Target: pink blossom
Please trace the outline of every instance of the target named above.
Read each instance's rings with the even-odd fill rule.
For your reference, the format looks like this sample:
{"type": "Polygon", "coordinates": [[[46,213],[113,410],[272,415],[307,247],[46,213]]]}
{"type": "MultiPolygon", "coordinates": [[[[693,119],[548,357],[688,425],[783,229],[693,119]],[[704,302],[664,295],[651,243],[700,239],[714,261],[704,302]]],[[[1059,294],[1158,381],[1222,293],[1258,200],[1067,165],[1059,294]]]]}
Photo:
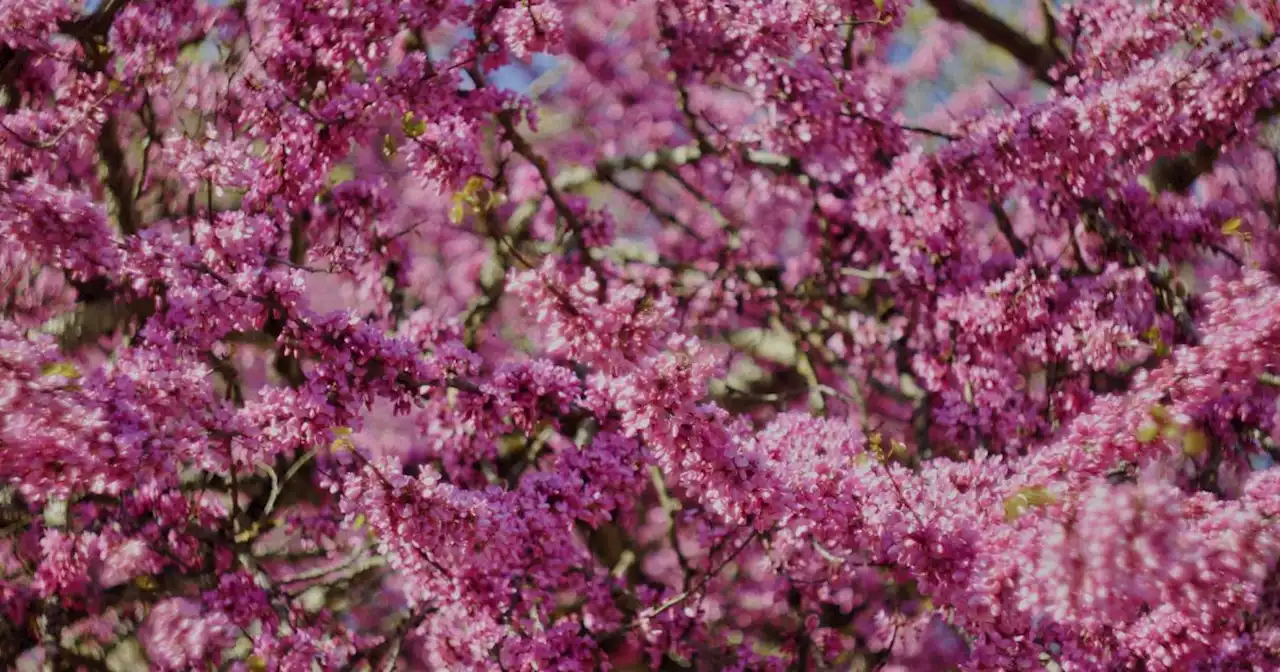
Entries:
{"type": "Polygon", "coordinates": [[[1227,670],[1279,668],[1280,247],[1275,122],[1280,103],[1280,17],[1272,2],[1107,0],[1009,5],[961,0],[176,0],[0,2],[0,661],[24,667],[272,670],[827,670],[1227,670]]]}

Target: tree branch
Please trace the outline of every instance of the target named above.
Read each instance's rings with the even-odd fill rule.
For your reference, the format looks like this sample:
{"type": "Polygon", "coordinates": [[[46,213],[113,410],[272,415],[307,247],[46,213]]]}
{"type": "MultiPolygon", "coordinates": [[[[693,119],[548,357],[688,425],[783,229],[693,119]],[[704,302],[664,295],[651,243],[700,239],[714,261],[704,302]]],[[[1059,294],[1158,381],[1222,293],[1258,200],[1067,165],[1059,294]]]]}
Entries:
{"type": "Polygon", "coordinates": [[[1052,44],[1035,42],[996,16],[964,0],[927,0],[942,19],[962,25],[993,45],[1005,51],[1034,73],[1037,79],[1052,86],[1057,83],[1048,73],[1059,58],[1052,44]]]}

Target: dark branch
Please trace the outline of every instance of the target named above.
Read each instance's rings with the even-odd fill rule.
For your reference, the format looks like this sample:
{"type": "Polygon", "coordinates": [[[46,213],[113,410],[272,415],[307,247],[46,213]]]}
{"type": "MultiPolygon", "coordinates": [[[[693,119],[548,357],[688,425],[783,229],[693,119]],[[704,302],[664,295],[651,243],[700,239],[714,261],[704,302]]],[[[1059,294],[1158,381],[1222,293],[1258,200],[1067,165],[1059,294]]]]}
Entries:
{"type": "Polygon", "coordinates": [[[1037,79],[1052,86],[1057,83],[1050,75],[1050,70],[1059,58],[1052,44],[1043,44],[1035,42],[996,16],[964,0],[928,0],[930,4],[942,19],[965,26],[991,44],[1005,51],[1033,72],[1037,79]]]}

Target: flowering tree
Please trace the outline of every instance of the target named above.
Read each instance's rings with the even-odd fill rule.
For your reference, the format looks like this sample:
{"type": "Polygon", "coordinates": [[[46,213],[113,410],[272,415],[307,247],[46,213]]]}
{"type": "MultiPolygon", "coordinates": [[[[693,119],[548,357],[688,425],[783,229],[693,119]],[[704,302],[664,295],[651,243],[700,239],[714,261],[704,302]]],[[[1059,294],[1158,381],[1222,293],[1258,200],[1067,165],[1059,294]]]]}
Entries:
{"type": "Polygon", "coordinates": [[[0,663],[25,669],[450,670],[700,669],[1233,670],[1280,667],[1280,470],[1268,469],[1280,438],[1280,145],[1269,126],[1280,111],[1280,13],[1274,0],[1090,0],[979,5],[972,0],[243,0],[2,0],[0,21],[0,663]]]}

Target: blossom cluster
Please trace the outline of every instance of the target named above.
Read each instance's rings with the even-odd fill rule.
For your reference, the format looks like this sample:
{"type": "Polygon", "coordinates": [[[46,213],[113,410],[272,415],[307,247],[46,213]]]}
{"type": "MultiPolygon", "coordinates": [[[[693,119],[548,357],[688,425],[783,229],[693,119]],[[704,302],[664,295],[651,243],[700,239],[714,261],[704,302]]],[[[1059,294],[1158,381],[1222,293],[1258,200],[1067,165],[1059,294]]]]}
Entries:
{"type": "Polygon", "coordinates": [[[1274,2],[1100,0],[1027,4],[950,0],[0,0],[0,665],[23,670],[666,670],[1263,670],[1280,668],[1280,295],[1280,18],[1274,2]]]}

